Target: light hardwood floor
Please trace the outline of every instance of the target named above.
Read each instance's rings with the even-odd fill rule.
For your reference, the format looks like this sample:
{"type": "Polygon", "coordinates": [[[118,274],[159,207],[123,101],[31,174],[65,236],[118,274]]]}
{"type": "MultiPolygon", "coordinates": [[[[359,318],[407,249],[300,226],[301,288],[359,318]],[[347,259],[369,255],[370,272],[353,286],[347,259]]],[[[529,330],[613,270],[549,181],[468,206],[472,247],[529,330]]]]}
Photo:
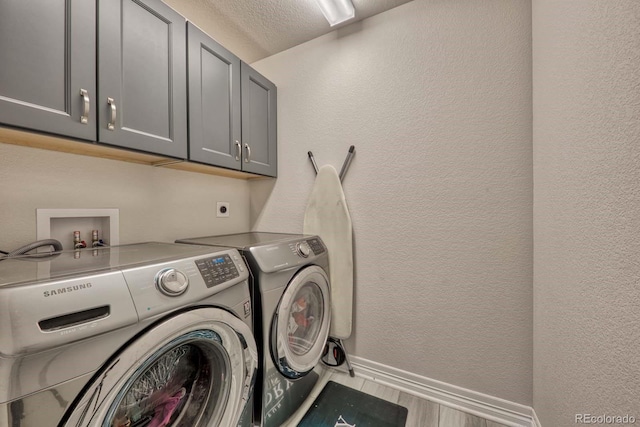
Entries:
{"type": "Polygon", "coordinates": [[[415,396],[361,377],[351,378],[348,374],[333,370],[322,369],[320,380],[305,403],[289,421],[284,427],[296,427],[324,386],[330,380],[408,408],[406,427],[506,427],[504,425],[453,409],[415,396]]]}

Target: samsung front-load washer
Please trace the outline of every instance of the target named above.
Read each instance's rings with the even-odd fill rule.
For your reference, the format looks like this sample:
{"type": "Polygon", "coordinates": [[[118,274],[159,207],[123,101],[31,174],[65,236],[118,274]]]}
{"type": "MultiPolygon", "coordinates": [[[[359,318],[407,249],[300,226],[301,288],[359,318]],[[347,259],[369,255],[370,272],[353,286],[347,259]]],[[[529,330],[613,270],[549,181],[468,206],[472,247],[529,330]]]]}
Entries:
{"type": "Polygon", "coordinates": [[[257,349],[251,326],[252,320],[247,268],[237,250],[230,248],[209,248],[161,243],[146,243],[115,247],[63,252],[50,259],[15,258],[0,260],[0,427],[94,426],[107,427],[221,426],[252,425],[252,392],[258,365],[257,349]]]}
{"type": "Polygon", "coordinates": [[[329,269],[327,249],[319,237],[290,234],[254,232],[219,236],[183,239],[176,242],[203,245],[220,245],[238,248],[245,258],[252,274],[252,299],[254,310],[254,330],[260,354],[260,366],[255,396],[256,410],[254,417],[259,424],[265,427],[279,427],[285,423],[309,395],[319,376],[314,370],[320,359],[328,336],[331,316],[329,269]]]}

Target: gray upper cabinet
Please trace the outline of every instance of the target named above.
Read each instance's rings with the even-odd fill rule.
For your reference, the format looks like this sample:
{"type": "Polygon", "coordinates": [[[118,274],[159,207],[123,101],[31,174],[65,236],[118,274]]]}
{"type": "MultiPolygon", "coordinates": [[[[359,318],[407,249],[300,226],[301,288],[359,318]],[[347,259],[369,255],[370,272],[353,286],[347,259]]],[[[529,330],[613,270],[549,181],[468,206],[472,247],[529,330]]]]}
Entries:
{"type": "Polygon", "coordinates": [[[35,0],[0,1],[0,123],[82,139],[96,140],[96,122],[95,5],[95,1],[35,0]]]}
{"type": "Polygon", "coordinates": [[[122,0],[118,1],[100,1],[98,13],[98,89],[99,95],[98,142],[181,158],[187,158],[187,97],[186,74],[186,19],[159,0],[122,0]]]}
{"type": "Polygon", "coordinates": [[[242,61],[241,66],[242,121],[243,171],[276,177],[277,172],[277,89],[275,85],[247,64],[242,61]]]}
{"type": "Polygon", "coordinates": [[[241,154],[240,59],[192,24],[188,22],[188,76],[189,98],[189,159],[198,162],[241,170],[241,154]]]}
{"type": "Polygon", "coordinates": [[[188,75],[189,97],[189,160],[273,177],[277,176],[276,129],[277,122],[276,109],[276,86],[262,76],[236,56],[192,24],[188,22],[188,75]]]}
{"type": "Polygon", "coordinates": [[[114,146],[267,176],[277,176],[276,86],[160,0],[0,0],[0,124],[114,146]]]}

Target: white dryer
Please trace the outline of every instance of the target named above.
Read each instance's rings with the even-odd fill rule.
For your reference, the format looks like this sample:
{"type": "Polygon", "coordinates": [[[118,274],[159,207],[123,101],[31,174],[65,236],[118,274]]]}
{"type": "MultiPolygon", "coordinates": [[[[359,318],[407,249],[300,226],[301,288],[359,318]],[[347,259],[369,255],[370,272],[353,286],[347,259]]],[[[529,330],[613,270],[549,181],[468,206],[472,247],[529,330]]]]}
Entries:
{"type": "Polygon", "coordinates": [[[319,237],[292,234],[253,232],[220,236],[182,239],[176,242],[201,245],[220,245],[238,248],[249,265],[252,275],[251,289],[254,312],[254,331],[257,338],[260,355],[260,367],[255,396],[256,401],[255,422],[264,427],[281,427],[308,397],[319,376],[314,370],[322,355],[329,331],[331,315],[329,268],[327,249],[319,237]]]}
{"type": "Polygon", "coordinates": [[[252,393],[258,362],[256,345],[251,327],[252,315],[248,285],[248,270],[237,250],[229,248],[216,249],[161,243],[146,243],[116,247],[63,252],[51,259],[12,258],[0,261],[0,415],[0,426],[18,427],[91,426],[127,427],[202,426],[252,426],[252,393]]]}

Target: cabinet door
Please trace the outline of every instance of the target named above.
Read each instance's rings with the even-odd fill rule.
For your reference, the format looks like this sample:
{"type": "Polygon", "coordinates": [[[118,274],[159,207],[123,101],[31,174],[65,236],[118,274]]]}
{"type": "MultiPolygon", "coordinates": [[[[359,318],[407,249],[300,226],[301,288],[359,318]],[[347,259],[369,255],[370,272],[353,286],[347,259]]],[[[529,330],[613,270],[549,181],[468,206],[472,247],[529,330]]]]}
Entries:
{"type": "Polygon", "coordinates": [[[98,22],[98,78],[99,100],[98,137],[100,142],[180,158],[187,158],[186,63],[186,22],[184,18],[159,0],[99,1],[98,22]]]}
{"type": "Polygon", "coordinates": [[[0,5],[0,123],[94,141],[96,137],[95,42],[95,1],[45,0],[1,0],[0,5]]]}
{"type": "Polygon", "coordinates": [[[241,130],[240,113],[240,59],[234,55],[192,24],[188,22],[188,75],[189,97],[189,160],[240,170],[241,166],[240,134],[241,130]]]}
{"type": "Polygon", "coordinates": [[[243,170],[248,172],[277,177],[277,90],[275,85],[248,65],[242,61],[241,67],[242,81],[241,87],[242,99],[242,118],[243,170]]]}

